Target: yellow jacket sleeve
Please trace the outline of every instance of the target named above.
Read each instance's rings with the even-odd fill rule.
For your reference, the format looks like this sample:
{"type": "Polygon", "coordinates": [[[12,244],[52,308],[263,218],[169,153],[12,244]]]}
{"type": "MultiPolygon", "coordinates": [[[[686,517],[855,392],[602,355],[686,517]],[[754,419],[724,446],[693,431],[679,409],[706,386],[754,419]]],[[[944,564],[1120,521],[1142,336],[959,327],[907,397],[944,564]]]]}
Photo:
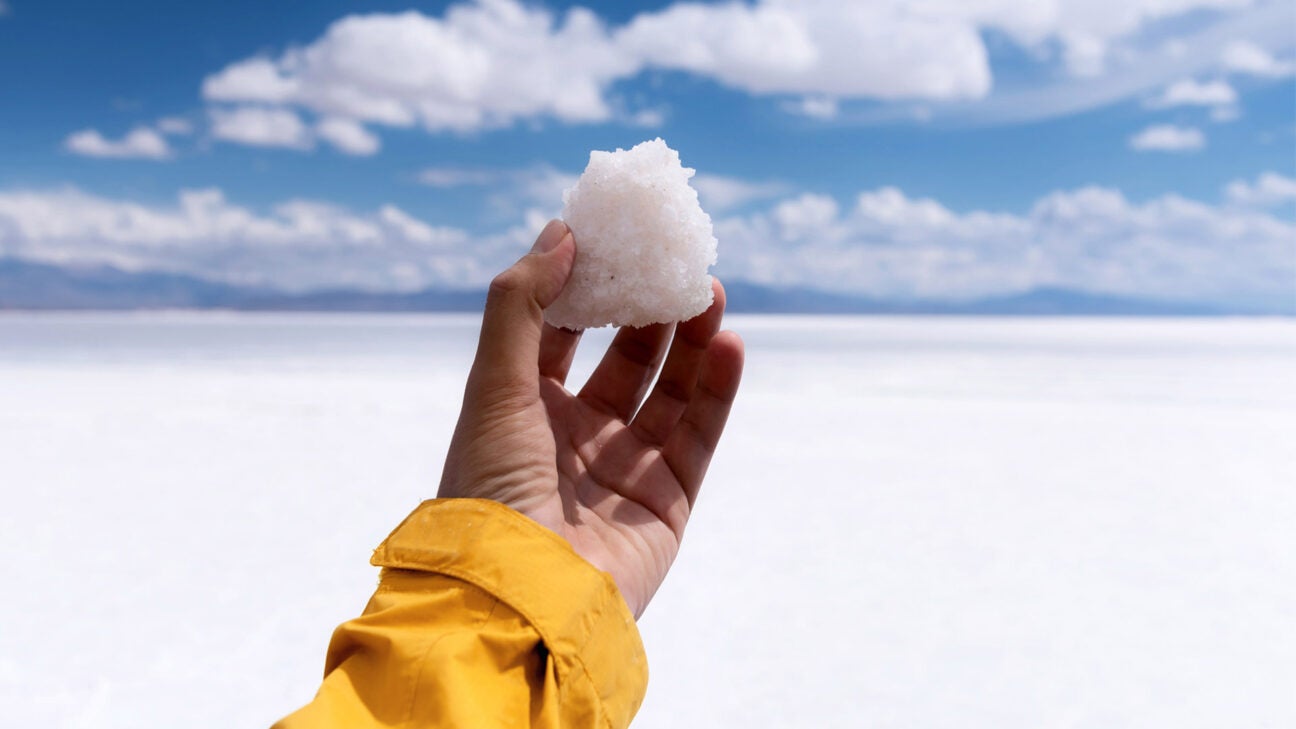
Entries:
{"type": "Polygon", "coordinates": [[[436,727],[626,727],[639,707],[648,683],[646,659],[634,619],[610,576],[580,558],[565,540],[532,520],[496,502],[474,499],[446,499],[425,501],[376,549],[371,563],[383,568],[379,585],[362,616],[338,626],[329,645],[323,683],[313,701],[276,724],[276,729],[350,729],[436,727]]]}

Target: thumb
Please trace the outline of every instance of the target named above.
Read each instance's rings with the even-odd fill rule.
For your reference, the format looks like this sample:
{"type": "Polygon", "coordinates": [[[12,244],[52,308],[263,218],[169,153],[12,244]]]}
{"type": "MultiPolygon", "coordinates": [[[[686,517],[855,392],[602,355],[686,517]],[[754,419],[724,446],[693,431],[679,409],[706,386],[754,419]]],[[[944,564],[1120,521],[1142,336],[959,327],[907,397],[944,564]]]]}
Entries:
{"type": "Polygon", "coordinates": [[[540,234],[531,251],[491,282],[486,302],[480,338],[471,376],[476,385],[488,388],[527,385],[537,387],[538,358],[543,325],[543,310],[557,298],[570,276],[576,253],[574,239],[568,226],[560,220],[552,220],[540,234]]]}

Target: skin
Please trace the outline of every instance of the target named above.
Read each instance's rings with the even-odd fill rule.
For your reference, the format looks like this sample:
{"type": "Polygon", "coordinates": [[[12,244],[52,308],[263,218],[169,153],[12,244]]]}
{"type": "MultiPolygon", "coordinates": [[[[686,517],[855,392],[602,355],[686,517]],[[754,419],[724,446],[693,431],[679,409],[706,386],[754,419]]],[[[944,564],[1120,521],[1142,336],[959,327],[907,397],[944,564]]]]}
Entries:
{"type": "Polygon", "coordinates": [[[476,358],[467,381],[462,411],[448,453],[438,496],[492,499],[511,507],[565,538],[585,560],[611,574],[635,617],[640,617],[673,563],[709,463],[720,438],[738,388],[743,364],[743,343],[736,333],[719,330],[725,299],[722,285],[714,281],[715,302],[704,314],[681,324],[621,329],[586,384],[574,395],[565,384],[581,333],[552,327],[543,322],[543,309],[556,299],[569,277],[577,248],[568,227],[555,219],[542,231],[531,252],[494,279],[489,291],[476,358]],[[650,394],[648,389],[659,369],[661,373],[650,394]]]}

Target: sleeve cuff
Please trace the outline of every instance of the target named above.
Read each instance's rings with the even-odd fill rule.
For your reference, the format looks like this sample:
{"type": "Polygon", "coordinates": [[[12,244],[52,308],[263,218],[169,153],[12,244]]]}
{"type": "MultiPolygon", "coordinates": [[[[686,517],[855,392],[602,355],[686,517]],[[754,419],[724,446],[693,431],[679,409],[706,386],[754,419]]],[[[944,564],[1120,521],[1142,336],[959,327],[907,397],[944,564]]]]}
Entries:
{"type": "Polygon", "coordinates": [[[476,585],[508,605],[527,620],[540,635],[556,664],[560,693],[564,702],[597,702],[590,715],[604,715],[612,726],[626,726],[640,705],[647,686],[647,661],[635,621],[610,575],[596,569],[577,554],[565,539],[511,508],[490,500],[458,498],[423,501],[376,549],[370,563],[378,567],[439,573],[476,585]]]}

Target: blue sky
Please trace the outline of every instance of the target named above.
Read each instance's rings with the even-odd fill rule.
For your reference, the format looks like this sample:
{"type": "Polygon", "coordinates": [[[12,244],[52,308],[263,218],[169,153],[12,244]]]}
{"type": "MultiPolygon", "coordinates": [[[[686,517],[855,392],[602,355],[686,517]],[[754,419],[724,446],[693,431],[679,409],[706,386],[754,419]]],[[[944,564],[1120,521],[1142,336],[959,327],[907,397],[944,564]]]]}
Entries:
{"type": "Polygon", "coordinates": [[[380,289],[480,284],[525,247],[593,150],[623,147],[660,135],[695,169],[704,206],[716,221],[723,277],[899,297],[959,298],[1053,286],[1154,297],[1267,305],[1296,298],[1296,6],[1261,0],[1037,0],[824,2],[545,4],[495,0],[454,3],[85,3],[2,0],[0,27],[0,255],[66,264],[105,263],[292,288],[343,285],[380,289]]]}

